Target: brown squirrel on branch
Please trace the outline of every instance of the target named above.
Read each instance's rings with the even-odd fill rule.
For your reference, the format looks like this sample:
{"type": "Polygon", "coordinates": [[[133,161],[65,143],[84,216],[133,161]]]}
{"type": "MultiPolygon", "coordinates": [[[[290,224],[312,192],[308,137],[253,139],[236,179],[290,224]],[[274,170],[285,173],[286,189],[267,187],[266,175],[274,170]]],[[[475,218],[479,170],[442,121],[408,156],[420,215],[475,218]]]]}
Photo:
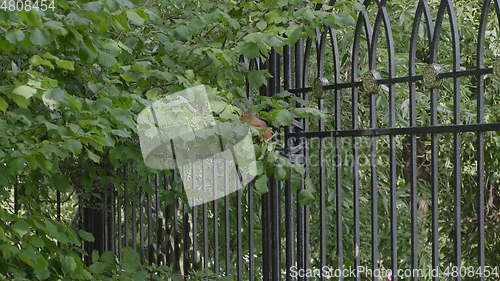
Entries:
{"type": "Polygon", "coordinates": [[[268,127],[266,121],[262,120],[255,116],[255,115],[252,111],[248,110],[246,110],[243,114],[240,119],[240,121],[245,122],[251,126],[257,127],[259,128],[263,128],[264,130],[261,137],[262,141],[267,143],[268,142],[272,139],[273,135],[272,129],[268,127]]]}

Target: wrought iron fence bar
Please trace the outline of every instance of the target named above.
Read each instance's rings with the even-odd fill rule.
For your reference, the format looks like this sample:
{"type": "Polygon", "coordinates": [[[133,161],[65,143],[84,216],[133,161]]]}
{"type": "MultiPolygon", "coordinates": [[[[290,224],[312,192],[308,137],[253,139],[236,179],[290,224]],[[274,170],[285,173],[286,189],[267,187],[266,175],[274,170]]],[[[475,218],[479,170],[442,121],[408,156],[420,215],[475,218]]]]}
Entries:
{"type": "Polygon", "coordinates": [[[184,274],[185,280],[187,280],[189,272],[190,272],[190,262],[189,258],[190,252],[190,247],[189,242],[190,238],[189,225],[190,225],[189,220],[189,211],[190,211],[188,206],[186,203],[182,203],[183,223],[183,254],[182,252],[183,258],[183,264],[184,274]]]}
{"type": "MultiPolygon", "coordinates": [[[[198,225],[197,221],[198,217],[198,207],[194,205],[191,209],[191,215],[192,229],[191,227],[192,243],[191,264],[192,264],[191,268],[193,271],[197,269],[198,259],[198,225]]],[[[197,174],[196,176],[195,173],[194,163],[190,163],[191,169],[191,177],[192,185],[191,187],[194,191],[195,187],[197,174]]]]}
{"type": "Polygon", "coordinates": [[[136,210],[136,196],[133,196],[131,206],[132,215],[131,230],[131,246],[132,248],[137,250],[136,243],[136,234],[137,236],[136,227],[137,223],[136,210]]]}
{"type": "MultiPolygon", "coordinates": [[[[344,264],[343,222],[342,209],[343,202],[342,181],[342,169],[340,164],[342,151],[341,138],[335,138],[335,154],[334,158],[335,164],[335,188],[336,222],[335,221],[336,228],[336,243],[337,267],[342,271],[344,264]]],[[[334,75],[334,83],[338,84],[340,80],[340,70],[341,66],[340,61],[339,50],[336,37],[336,32],[330,28],[329,31],[332,48],[334,75]]],[[[341,112],[342,99],[341,90],[335,88],[334,92],[335,98],[335,130],[341,130],[342,115],[341,112]]],[[[341,275],[338,280],[342,281],[345,277],[341,275]]]]}
{"type": "MultiPolygon", "coordinates": [[[[250,182],[248,189],[248,236],[249,234],[248,242],[249,252],[248,271],[248,275],[249,281],[254,281],[255,277],[255,266],[254,251],[255,253],[254,244],[255,246],[254,237],[254,229],[255,213],[254,188],[254,184],[250,182]]],[[[260,63],[258,57],[250,62],[251,69],[260,70],[260,63]]],[[[253,103],[253,93],[252,88],[248,87],[248,96],[250,103],[253,103]]]]}
{"type": "MultiPolygon", "coordinates": [[[[127,222],[128,214],[128,201],[129,203],[127,188],[124,188],[123,203],[123,211],[124,215],[123,224],[123,233],[124,231],[123,238],[123,248],[124,248],[128,247],[129,243],[128,236],[128,226],[127,222]]],[[[125,163],[124,172],[124,178],[127,179],[129,173],[128,172],[129,165],[125,163]]],[[[128,181],[129,180],[125,181],[128,182],[128,181]]],[[[124,184],[127,185],[127,183],[124,184]]]]}
{"type": "Polygon", "coordinates": [[[206,202],[204,205],[203,203],[203,238],[204,256],[203,267],[204,269],[208,269],[209,265],[209,241],[208,230],[209,226],[208,221],[208,207],[206,202]]]}
{"type": "MultiPolygon", "coordinates": [[[[219,264],[219,229],[218,206],[218,201],[220,200],[214,200],[213,203],[213,237],[214,241],[213,258],[213,265],[214,269],[213,269],[215,274],[219,274],[219,269],[220,271],[219,264]]],[[[212,171],[214,191],[214,193],[216,189],[218,184],[216,181],[217,175],[217,173],[215,161],[215,156],[213,159],[214,163],[212,171]]]]}
{"type": "MultiPolygon", "coordinates": [[[[230,246],[231,239],[230,238],[230,209],[229,211],[230,205],[229,199],[230,195],[224,197],[224,215],[225,237],[225,273],[227,277],[230,273],[230,257],[231,253],[230,246]]],[[[224,160],[224,186],[225,194],[228,194],[228,187],[229,183],[228,172],[228,167],[227,162],[228,161],[224,160]]]]}
{"type": "MultiPolygon", "coordinates": [[[[236,229],[237,229],[236,233],[237,237],[236,236],[237,244],[237,280],[239,281],[243,280],[243,271],[242,269],[243,265],[242,260],[243,256],[242,243],[242,206],[241,202],[242,198],[242,189],[237,190],[236,203],[236,229]]],[[[236,176],[235,184],[238,185],[239,181],[237,177],[236,176]]]]}
{"type": "MultiPolygon", "coordinates": [[[[434,132],[431,136],[431,166],[432,174],[431,172],[432,204],[432,268],[435,270],[439,270],[439,206],[439,185],[438,162],[438,153],[439,141],[438,136],[434,132]]],[[[438,50],[441,30],[445,12],[447,7],[446,2],[442,0],[440,4],[434,29],[433,39],[430,43],[430,63],[437,63],[438,57],[438,50]]],[[[439,90],[434,88],[430,90],[431,114],[431,125],[435,126],[438,122],[437,108],[439,104],[438,99],[439,90]]],[[[439,276],[433,276],[432,281],[439,281],[439,276]]]]}
{"type": "Polygon", "coordinates": [[[159,237],[164,235],[163,226],[160,215],[161,204],[160,199],[159,188],[161,185],[161,178],[159,173],[158,173],[156,174],[155,175],[155,208],[156,230],[156,256],[155,260],[156,264],[160,265],[161,255],[161,240],[159,240],[165,237],[159,237]]]}
{"type": "MultiPolygon", "coordinates": [[[[296,246],[297,252],[297,266],[299,270],[304,269],[304,211],[304,207],[297,202],[296,201],[297,221],[297,229],[296,227],[297,235],[297,242],[296,246]]],[[[303,57],[302,50],[303,52],[303,39],[299,39],[295,46],[294,58],[295,64],[294,66],[295,70],[295,87],[299,88],[303,87],[302,71],[303,57]]],[[[300,187],[297,193],[296,198],[298,198],[298,195],[304,184],[302,182],[300,187]]],[[[304,279],[300,277],[297,279],[301,281],[304,279]]],[[[303,128],[302,122],[300,127],[303,128]]]]}
{"type": "Polygon", "coordinates": [[[141,263],[144,263],[144,239],[143,235],[144,229],[143,206],[144,197],[143,190],[143,186],[141,185],[139,193],[139,220],[139,250],[141,263]]]}
{"type": "MultiPolygon", "coordinates": [[[[291,272],[291,268],[294,263],[294,259],[293,255],[294,251],[294,236],[293,199],[293,194],[291,190],[291,183],[289,179],[285,183],[285,238],[286,242],[285,251],[285,260],[286,270],[285,281],[292,281],[291,272]]],[[[286,90],[291,87],[292,79],[292,69],[291,50],[290,46],[285,46],[283,52],[284,82],[284,89],[286,90]]],[[[287,127],[285,133],[284,144],[287,151],[292,145],[291,140],[288,136],[288,132],[293,131],[293,127],[287,127]]],[[[291,153],[288,153],[287,157],[291,158],[291,153]]]]}
{"type": "Polygon", "coordinates": [[[108,245],[109,241],[108,237],[109,235],[108,226],[107,221],[108,223],[108,187],[103,187],[99,192],[99,205],[96,209],[100,218],[100,230],[99,228],[100,240],[101,246],[96,249],[99,251],[108,251],[108,245]]]}
{"type": "MultiPolygon", "coordinates": [[[[439,215],[438,202],[439,195],[438,184],[438,135],[430,130],[431,136],[431,181],[431,185],[432,193],[431,197],[432,203],[432,248],[432,268],[437,271],[439,267],[439,233],[438,219],[439,215]]],[[[437,123],[437,90],[433,89],[430,94],[431,104],[431,124],[434,125],[437,123]]],[[[433,281],[437,281],[438,277],[433,275],[433,281]]]]}
{"type": "MultiPolygon", "coordinates": [[[[180,240],[181,240],[180,231],[181,231],[177,221],[178,219],[178,213],[180,209],[179,203],[178,205],[179,200],[176,197],[173,204],[173,212],[172,223],[174,242],[174,250],[173,248],[174,256],[174,270],[178,272],[181,270],[179,261],[181,257],[180,240]]],[[[176,192],[177,188],[177,180],[178,174],[174,171],[169,184],[171,191],[176,192]]]]}
{"type": "MultiPolygon", "coordinates": [[[[325,157],[324,152],[325,142],[324,138],[319,140],[318,155],[319,178],[320,202],[320,253],[319,255],[321,268],[324,268],[327,264],[327,216],[326,203],[327,191],[326,182],[325,157]]],[[[327,30],[321,34],[319,45],[317,49],[317,55],[318,77],[322,77],[324,68],[324,55],[327,36],[327,30]]],[[[325,123],[322,117],[318,122],[318,127],[322,132],[325,128],[325,123]]],[[[320,111],[324,111],[324,100],[319,98],[317,102],[320,111]]],[[[326,276],[322,275],[320,280],[326,280],[326,276]]]]}
{"type": "Polygon", "coordinates": [[[248,237],[249,256],[248,271],[249,281],[254,281],[255,277],[254,268],[254,231],[253,227],[254,219],[254,209],[253,184],[250,184],[248,188],[248,228],[249,226],[248,231],[249,239],[248,237]]]}
{"type": "MultiPolygon", "coordinates": [[[[304,207],[304,246],[304,269],[308,270],[311,259],[310,258],[311,253],[310,252],[311,247],[310,244],[310,208],[307,204],[304,207]]],[[[308,79],[310,66],[308,62],[310,55],[312,47],[312,38],[307,38],[304,53],[303,69],[302,76],[303,74],[302,80],[303,86],[307,86],[309,83],[308,79]]],[[[306,180],[310,173],[309,168],[309,143],[307,139],[302,139],[304,145],[304,149],[302,152],[304,159],[304,163],[303,163],[305,172],[304,177],[306,180]]],[[[303,119],[303,130],[307,131],[309,127],[309,119],[303,119]]],[[[309,97],[307,93],[303,93],[303,99],[307,102],[309,101],[309,97]]],[[[310,280],[306,274],[304,281],[310,280]]],[[[304,184],[304,189],[311,188],[304,184]]]]}
{"type": "Polygon", "coordinates": [[[115,233],[116,225],[116,210],[115,191],[115,187],[114,185],[110,185],[109,191],[110,195],[110,205],[111,205],[109,221],[110,227],[110,232],[109,241],[110,249],[108,249],[114,253],[116,253],[116,247],[115,247],[117,239],[116,238],[116,231],[115,233]]]}
{"type": "MultiPolygon", "coordinates": [[[[352,137],[352,148],[353,162],[352,169],[353,203],[353,218],[354,222],[353,239],[353,254],[355,273],[355,280],[360,281],[360,275],[358,269],[361,265],[360,254],[360,192],[359,182],[360,180],[359,167],[359,151],[357,138],[352,137]]],[[[354,82],[358,77],[358,63],[359,55],[358,55],[360,47],[359,45],[360,41],[361,28],[364,24],[367,40],[367,48],[370,48],[371,31],[366,19],[366,15],[360,12],[355,28],[352,54],[351,73],[351,83],[354,84],[354,82]]],[[[352,105],[351,107],[352,129],[357,130],[359,126],[359,120],[358,115],[359,111],[358,106],[359,102],[358,87],[351,87],[351,101],[352,105]]]]}
{"type": "MultiPolygon", "coordinates": [[[[390,203],[390,256],[392,272],[397,272],[398,264],[397,215],[397,178],[396,169],[397,165],[396,152],[396,135],[389,135],[390,146],[389,159],[390,164],[389,171],[390,203]]],[[[387,71],[388,79],[393,79],[396,71],[395,52],[395,45],[392,31],[392,27],[385,4],[385,0],[378,3],[378,11],[374,30],[380,30],[383,23],[387,47],[388,66],[387,71]]],[[[395,98],[394,83],[388,84],[389,100],[389,127],[395,127],[396,114],[395,105],[395,98]]],[[[373,54],[372,58],[373,66],[373,70],[376,70],[375,65],[378,61],[375,59],[377,48],[377,36],[372,41],[373,54]]],[[[374,215],[378,217],[377,206],[377,202],[373,202],[375,211],[374,215]]],[[[397,273],[391,276],[391,281],[398,281],[397,273]]],[[[376,98],[373,101],[376,110],[376,98]]],[[[376,226],[375,233],[376,235],[379,229],[376,226]]],[[[375,142],[374,150],[377,148],[377,143],[375,142]]],[[[378,251],[378,240],[377,247],[373,247],[378,251]]],[[[379,192],[374,190],[376,196],[379,192]]],[[[374,31],[373,37],[377,33],[374,31]]],[[[375,118],[375,128],[377,124],[375,118]]],[[[378,263],[378,260],[373,259],[378,263]]],[[[376,253],[378,259],[378,252],[376,253]]],[[[376,114],[373,116],[376,118],[376,114]]]]}
{"type": "MultiPolygon", "coordinates": [[[[378,268],[379,255],[378,248],[378,195],[377,160],[377,141],[376,136],[370,136],[370,180],[371,190],[370,194],[371,198],[371,257],[371,267],[374,273],[378,268]]],[[[376,99],[377,99],[376,94],[370,94],[370,128],[376,128],[377,126],[376,99]]]]}
{"type": "MultiPolygon", "coordinates": [[[[458,268],[462,268],[462,253],[461,248],[462,238],[461,215],[462,180],[461,145],[461,135],[456,132],[453,133],[454,143],[453,161],[454,187],[454,234],[455,238],[454,240],[455,264],[458,268]]],[[[452,36],[453,62],[453,71],[459,71],[461,63],[460,46],[460,39],[456,13],[452,2],[449,0],[447,3],[447,8],[451,29],[452,36]]],[[[453,80],[454,106],[453,113],[454,124],[459,125],[462,123],[461,118],[461,86],[459,78],[454,75],[453,80]]],[[[462,278],[461,274],[458,274],[455,280],[460,281],[462,278]]]]}
{"type": "MultiPolygon", "coordinates": [[[[489,74],[493,73],[493,67],[482,67],[480,68],[463,70],[447,72],[443,72],[438,74],[438,78],[444,79],[445,78],[457,78],[467,76],[476,76],[489,74]]],[[[423,75],[411,75],[407,76],[388,78],[384,78],[376,79],[377,85],[387,85],[403,83],[412,83],[420,81],[423,79],[423,75]]],[[[348,89],[362,86],[362,81],[353,81],[349,82],[343,82],[331,84],[323,85],[323,90],[348,89]]],[[[291,93],[306,93],[312,91],[312,87],[298,87],[286,90],[291,93]]]]}
{"type": "MultiPolygon", "coordinates": [[[[57,191],[56,194],[56,204],[57,220],[60,221],[61,221],[61,195],[60,191],[57,191]]],[[[16,206],[15,209],[17,209],[17,208],[16,206]]],[[[17,205],[16,202],[15,205],[17,205]]],[[[16,214],[17,212],[17,210],[16,210],[16,214]]]]}
{"type": "MultiPolygon", "coordinates": [[[[410,248],[411,269],[414,270],[418,268],[419,261],[418,258],[418,236],[417,195],[417,141],[416,134],[412,133],[410,136],[410,188],[410,209],[411,225],[410,229],[411,233],[411,250],[410,248]]],[[[416,56],[418,35],[423,14],[425,16],[427,29],[427,37],[428,41],[432,40],[434,25],[429,16],[430,13],[427,2],[419,0],[415,14],[410,42],[409,59],[409,76],[411,77],[415,75],[416,71],[416,56]]],[[[410,127],[417,127],[416,120],[417,120],[416,101],[416,82],[409,82],[409,99],[410,109],[409,113],[410,127]]],[[[418,279],[416,275],[412,275],[410,279],[414,281],[418,279]]]]}
{"type": "Polygon", "coordinates": [[[152,209],[151,198],[151,194],[147,193],[146,196],[146,204],[147,212],[146,210],[147,220],[147,230],[146,228],[147,234],[147,240],[148,260],[148,264],[152,264],[153,255],[152,236],[152,209]]]}
{"type": "MultiPolygon", "coordinates": [[[[272,199],[270,203],[271,211],[271,220],[272,234],[271,238],[272,244],[271,250],[272,264],[273,267],[272,272],[272,280],[277,281],[281,280],[281,256],[280,233],[280,189],[280,185],[278,181],[272,178],[271,183],[271,193],[270,195],[272,199]]],[[[274,74],[270,81],[269,94],[273,96],[280,91],[281,76],[280,73],[280,55],[273,49],[271,52],[271,56],[270,69],[274,74]]]]}
{"type": "Polygon", "coordinates": [[[262,276],[264,281],[270,281],[271,277],[272,267],[270,254],[271,248],[271,237],[270,233],[271,229],[269,218],[270,220],[270,204],[269,193],[261,194],[261,204],[262,236],[262,263],[263,261],[262,270],[262,276]]]}
{"type": "MultiPolygon", "coordinates": [[[[478,210],[477,208],[478,244],[478,250],[477,255],[480,272],[479,280],[484,281],[485,279],[484,273],[485,263],[485,193],[484,170],[484,132],[479,132],[477,136],[477,150],[476,154],[477,168],[477,186],[478,184],[477,198],[478,210]]],[[[477,65],[480,67],[484,67],[484,55],[486,31],[487,26],[491,0],[484,0],[482,9],[478,35],[477,54],[477,65]]],[[[476,98],[477,110],[477,123],[481,124],[484,123],[484,104],[485,82],[484,75],[479,75],[477,83],[477,94],[476,98]]],[[[497,12],[500,11],[497,0],[497,12]]]]}
{"type": "MultiPolygon", "coordinates": [[[[115,191],[116,202],[117,224],[116,222],[117,227],[117,231],[116,248],[116,253],[119,258],[121,258],[122,238],[122,221],[121,217],[122,211],[122,207],[121,203],[122,201],[119,195],[118,190],[115,191]]],[[[122,172],[121,168],[119,172],[122,172]]]]}

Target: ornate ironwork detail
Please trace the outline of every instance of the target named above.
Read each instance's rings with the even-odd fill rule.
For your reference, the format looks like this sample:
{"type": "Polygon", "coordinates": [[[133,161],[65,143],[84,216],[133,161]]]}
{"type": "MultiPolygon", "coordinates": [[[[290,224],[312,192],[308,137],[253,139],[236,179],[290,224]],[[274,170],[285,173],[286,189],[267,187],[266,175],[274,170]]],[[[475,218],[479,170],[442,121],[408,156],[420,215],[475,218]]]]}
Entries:
{"type": "Polygon", "coordinates": [[[365,73],[362,78],[362,88],[365,93],[374,94],[378,92],[380,88],[380,87],[377,82],[377,80],[381,78],[380,77],[379,73],[376,71],[372,70],[365,73]]]}
{"type": "Polygon", "coordinates": [[[326,95],[324,90],[323,87],[324,86],[328,84],[328,80],[326,78],[322,77],[317,77],[319,78],[314,79],[312,87],[312,96],[318,99],[322,99],[325,98],[326,95]]]}
{"type": "Polygon", "coordinates": [[[428,89],[432,89],[441,87],[442,83],[442,81],[439,75],[442,71],[442,69],[439,65],[435,64],[430,64],[425,67],[423,71],[423,86],[428,89]]]}

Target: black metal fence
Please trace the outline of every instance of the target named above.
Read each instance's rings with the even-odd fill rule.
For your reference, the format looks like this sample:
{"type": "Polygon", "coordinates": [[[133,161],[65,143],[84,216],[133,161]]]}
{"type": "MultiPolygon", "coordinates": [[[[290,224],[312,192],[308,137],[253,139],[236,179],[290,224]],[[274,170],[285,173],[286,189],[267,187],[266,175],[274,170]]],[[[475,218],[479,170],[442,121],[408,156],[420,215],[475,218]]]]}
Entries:
{"type": "MultiPolygon", "coordinates": [[[[417,1],[406,50],[397,49],[393,36],[392,18],[387,7],[387,1],[367,1],[365,10],[360,11],[353,31],[336,31],[330,28],[318,30],[316,38],[305,38],[279,52],[272,51],[267,62],[255,60],[247,64],[254,69],[267,69],[273,76],[258,94],[271,96],[285,90],[318,107],[327,116],[316,122],[298,119],[282,134],[286,152],[292,161],[303,164],[306,172],[300,183],[270,181],[268,194],[256,195],[252,185],[215,202],[192,208],[176,200],[167,205],[169,198],[162,198],[162,190],[181,190],[177,175],[167,171],[153,179],[153,189],[124,193],[122,189],[111,187],[102,194],[105,213],[88,208],[83,211],[83,226],[96,235],[96,242],[86,244],[86,249],[112,250],[120,254],[123,247],[134,247],[139,251],[143,262],[165,264],[184,274],[194,270],[208,269],[223,275],[233,275],[235,280],[293,280],[298,270],[324,267],[345,268],[366,265],[373,270],[384,266],[394,270],[405,267],[412,269],[421,268],[428,258],[432,268],[442,267],[442,259],[450,260],[455,265],[463,265],[462,253],[472,251],[475,256],[475,266],[495,265],[486,260],[485,220],[487,191],[495,186],[488,176],[500,167],[485,167],[485,142],[491,131],[500,131],[500,123],[485,123],[485,108],[494,105],[485,102],[486,84],[494,90],[489,95],[500,95],[491,84],[499,82],[498,59],[485,56],[486,27],[498,30],[493,21],[500,23],[500,5],[498,0],[484,0],[481,8],[473,65],[462,66],[460,32],[453,1],[443,0],[435,12],[426,0],[417,1]],[[316,189],[317,204],[305,205],[299,203],[300,192],[309,188],[316,189]],[[464,122],[462,102],[475,100],[475,122],[464,122]],[[473,156],[474,180],[475,186],[464,186],[464,166],[470,167],[470,150],[473,156]],[[466,221],[460,206],[467,203],[464,194],[475,194],[477,199],[466,221]],[[439,216],[443,205],[448,205],[451,217],[439,216]],[[440,255],[444,247],[451,247],[451,257],[440,255]],[[464,223],[475,229],[464,238],[464,223]],[[443,109],[442,102],[452,102],[450,113],[443,109]],[[443,170],[450,171],[450,177],[442,178],[443,170]],[[426,215],[428,201],[430,206],[429,221],[426,215]],[[405,53],[405,61],[400,61],[401,53],[405,53]],[[496,63],[495,68],[484,61],[496,63]]],[[[315,278],[299,277],[299,280],[326,280],[326,275],[315,278]]],[[[134,166],[129,166],[122,174],[134,173],[134,166]]],[[[356,274],[352,279],[363,280],[362,274],[356,274]]]]}

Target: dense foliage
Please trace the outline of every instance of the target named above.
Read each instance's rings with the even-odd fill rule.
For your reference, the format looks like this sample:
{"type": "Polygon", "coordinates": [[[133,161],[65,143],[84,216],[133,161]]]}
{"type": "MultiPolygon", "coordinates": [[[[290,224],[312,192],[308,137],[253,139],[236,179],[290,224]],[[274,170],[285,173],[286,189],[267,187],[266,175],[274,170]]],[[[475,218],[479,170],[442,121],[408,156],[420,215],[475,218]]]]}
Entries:
{"type": "MultiPolygon", "coordinates": [[[[96,264],[86,269],[77,255],[78,236],[57,222],[56,218],[70,224],[76,214],[76,198],[84,198],[106,184],[122,184],[121,179],[112,172],[131,160],[140,158],[135,122],[136,115],[144,106],[166,94],[200,83],[210,86],[220,98],[233,105],[220,112],[221,119],[238,119],[244,110],[252,107],[246,97],[245,80],[255,89],[266,83],[267,71],[251,71],[239,59],[243,55],[250,59],[266,56],[271,47],[278,49],[308,32],[312,34],[315,26],[324,23],[335,24],[352,21],[349,2],[319,11],[307,7],[297,10],[287,8],[299,6],[299,1],[271,1],[239,3],[235,1],[154,1],[100,0],[96,1],[56,1],[55,9],[24,11],[0,11],[1,47],[0,68],[0,130],[0,179],[2,202],[1,271],[7,278],[53,280],[65,275],[65,280],[107,279],[101,273],[116,272],[111,256],[103,256],[107,266],[96,264]],[[55,204],[57,191],[63,198],[62,218],[58,218],[55,204]]],[[[267,122],[278,127],[291,123],[291,114],[287,109],[293,100],[280,97],[266,99],[267,122]]],[[[136,169],[141,176],[135,182],[144,182],[151,171],[138,161],[136,169]]],[[[268,150],[275,157],[263,157],[261,161],[281,159],[282,164],[289,165],[279,153],[268,150]]],[[[123,268],[135,269],[125,264],[123,268]]],[[[254,111],[265,109],[258,106],[254,111]]]]}

